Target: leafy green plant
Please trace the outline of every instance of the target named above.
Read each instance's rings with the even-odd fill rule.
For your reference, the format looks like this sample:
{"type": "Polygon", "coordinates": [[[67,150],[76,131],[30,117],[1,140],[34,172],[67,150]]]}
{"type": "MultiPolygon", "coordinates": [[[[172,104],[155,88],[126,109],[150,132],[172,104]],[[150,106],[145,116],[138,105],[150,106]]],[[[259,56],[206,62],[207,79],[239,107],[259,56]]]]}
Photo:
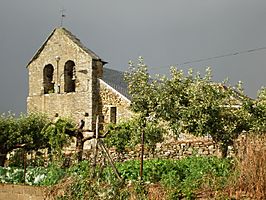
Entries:
{"type": "Polygon", "coordinates": [[[110,147],[116,147],[116,151],[119,153],[121,153],[125,151],[125,148],[129,145],[130,137],[131,139],[131,134],[133,130],[133,123],[132,121],[128,121],[126,122],[122,122],[118,124],[110,124],[108,128],[109,132],[110,130],[110,134],[108,134],[104,140],[106,144],[110,147]]]}
{"type": "Polygon", "coordinates": [[[23,176],[24,172],[23,169],[7,167],[7,168],[0,167],[0,179],[1,183],[15,183],[13,184],[22,183],[23,181],[23,176]]]}
{"type": "Polygon", "coordinates": [[[122,122],[117,124],[111,124],[109,127],[110,134],[108,134],[104,141],[110,147],[116,147],[117,152],[122,153],[124,152],[126,148],[135,148],[136,145],[140,143],[140,140],[142,131],[144,131],[145,138],[144,139],[145,144],[149,149],[154,150],[156,143],[164,141],[163,140],[163,133],[165,133],[164,129],[161,125],[152,123],[153,122],[146,122],[145,128],[143,125],[143,118],[137,116],[127,121],[122,122]]]}
{"type": "Polygon", "coordinates": [[[68,134],[68,132],[72,132],[75,130],[73,121],[69,119],[65,118],[60,118],[55,122],[51,122],[46,124],[46,126],[42,129],[42,133],[49,139],[48,142],[50,146],[51,152],[54,157],[55,158],[60,159],[58,160],[62,159],[62,149],[70,144],[71,138],[68,134]]]}
{"type": "Polygon", "coordinates": [[[54,185],[58,183],[65,175],[65,171],[61,168],[60,168],[56,165],[52,165],[48,168],[46,176],[40,184],[41,185],[49,186],[50,185],[54,185]]]}
{"type": "Polygon", "coordinates": [[[266,132],[266,88],[262,88],[258,93],[257,99],[256,99],[254,104],[247,105],[250,110],[250,113],[252,113],[251,121],[250,122],[252,131],[258,134],[262,134],[266,132]]]}
{"type": "Polygon", "coordinates": [[[43,115],[39,114],[20,115],[18,118],[15,118],[15,114],[9,113],[7,115],[3,114],[0,117],[0,166],[3,166],[6,159],[7,154],[15,149],[22,148],[27,151],[40,149],[49,146],[48,142],[48,138],[43,134],[42,130],[48,121],[47,117],[43,115]]]}
{"type": "Polygon", "coordinates": [[[47,168],[41,167],[37,167],[33,168],[28,168],[27,171],[25,178],[25,183],[31,185],[42,185],[43,181],[47,178],[48,174],[47,173],[49,170],[47,168]]]}
{"type": "MultiPolygon", "coordinates": [[[[222,159],[215,157],[198,157],[194,156],[179,160],[166,160],[158,159],[146,160],[144,163],[144,172],[143,181],[138,181],[139,173],[139,160],[132,160],[121,163],[116,163],[117,168],[125,182],[119,182],[110,167],[105,168],[98,178],[91,178],[90,173],[91,169],[89,161],[84,161],[75,164],[69,168],[62,169],[57,165],[52,165],[47,168],[41,167],[27,168],[26,183],[32,185],[38,185],[53,186],[50,190],[58,191],[62,188],[65,192],[64,195],[54,194],[60,199],[129,199],[133,196],[138,199],[144,199],[148,197],[148,189],[151,184],[160,184],[168,194],[168,199],[183,198],[192,199],[200,189],[207,189],[220,190],[226,186],[228,177],[232,172],[232,160],[226,159],[222,159]]],[[[0,168],[0,180],[4,183],[18,183],[23,181],[23,169],[13,168],[0,168]]],[[[98,167],[96,171],[100,170],[98,167]]]]}
{"type": "Polygon", "coordinates": [[[67,171],[67,174],[70,176],[78,176],[82,178],[83,179],[87,178],[90,175],[90,171],[91,169],[89,161],[85,160],[80,162],[79,162],[70,167],[67,171]]]}
{"type": "Polygon", "coordinates": [[[131,110],[157,124],[162,121],[178,136],[179,133],[189,133],[198,136],[211,136],[214,141],[219,144],[224,158],[227,154],[228,146],[233,144],[234,140],[244,131],[250,130],[250,121],[251,117],[249,105],[254,105],[253,101],[245,96],[240,82],[235,89],[225,81],[222,83],[216,83],[212,81],[212,76],[210,68],[206,69],[206,73],[201,76],[200,73],[193,73],[192,69],[188,71],[188,74],[184,74],[182,70],[171,67],[171,74],[170,78],[160,76],[156,79],[152,79],[148,72],[148,68],[141,57],[137,64],[130,62],[129,71],[124,78],[128,84],[129,93],[132,97],[131,110]]]}

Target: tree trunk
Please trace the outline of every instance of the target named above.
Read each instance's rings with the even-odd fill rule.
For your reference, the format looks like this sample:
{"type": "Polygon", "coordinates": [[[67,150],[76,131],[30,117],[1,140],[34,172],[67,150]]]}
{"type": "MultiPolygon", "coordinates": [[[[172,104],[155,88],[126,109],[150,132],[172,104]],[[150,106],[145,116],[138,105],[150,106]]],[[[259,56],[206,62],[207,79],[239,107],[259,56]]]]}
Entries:
{"type": "Polygon", "coordinates": [[[78,132],[76,139],[77,138],[76,148],[77,154],[77,158],[78,162],[82,161],[82,157],[84,142],[81,140],[83,140],[83,136],[82,132],[78,132]]]}
{"type": "Polygon", "coordinates": [[[0,166],[4,167],[4,166],[6,159],[7,153],[4,152],[0,152],[0,166]]]}
{"type": "Polygon", "coordinates": [[[220,145],[222,156],[221,154],[222,158],[226,158],[228,153],[228,145],[226,144],[222,144],[220,145]]]}

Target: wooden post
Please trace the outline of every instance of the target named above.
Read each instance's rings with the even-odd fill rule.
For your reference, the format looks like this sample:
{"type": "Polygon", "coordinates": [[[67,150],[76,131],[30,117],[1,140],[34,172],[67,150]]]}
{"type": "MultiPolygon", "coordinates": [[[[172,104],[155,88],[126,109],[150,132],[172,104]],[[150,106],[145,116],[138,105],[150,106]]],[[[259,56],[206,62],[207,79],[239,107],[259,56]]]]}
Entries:
{"type": "Polygon", "coordinates": [[[27,158],[26,151],[27,150],[23,149],[23,163],[24,167],[23,180],[24,185],[26,181],[26,174],[27,162],[27,158]]]}
{"type": "Polygon", "coordinates": [[[141,151],[140,166],[140,180],[143,180],[143,164],[144,150],[144,130],[142,130],[141,139],[141,151]]]}
{"type": "Polygon", "coordinates": [[[99,144],[106,155],[111,166],[114,172],[119,180],[122,181],[122,180],[118,172],[118,171],[115,166],[110,156],[108,151],[105,146],[102,140],[99,140],[99,144]]]}
{"type": "Polygon", "coordinates": [[[98,145],[99,131],[99,117],[97,114],[96,121],[96,131],[95,129],[96,133],[95,131],[96,137],[95,145],[94,154],[94,165],[96,165],[98,150],[98,145]]]}
{"type": "Polygon", "coordinates": [[[95,173],[97,158],[98,150],[98,146],[99,130],[99,117],[97,114],[96,121],[96,129],[95,127],[96,131],[95,129],[96,138],[94,152],[93,167],[93,172],[92,177],[96,176],[95,175],[95,173]]]}

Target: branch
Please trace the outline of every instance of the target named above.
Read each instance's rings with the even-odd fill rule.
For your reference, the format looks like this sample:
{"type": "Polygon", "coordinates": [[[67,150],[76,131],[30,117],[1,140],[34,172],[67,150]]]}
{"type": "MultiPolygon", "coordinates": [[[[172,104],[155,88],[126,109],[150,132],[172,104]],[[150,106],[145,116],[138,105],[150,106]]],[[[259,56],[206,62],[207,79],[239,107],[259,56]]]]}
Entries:
{"type": "MultiPolygon", "coordinates": [[[[93,136],[86,137],[82,139],[82,142],[84,142],[88,140],[95,139],[96,138],[95,131],[93,135],[93,136]]],[[[110,132],[110,130],[106,131],[103,135],[99,135],[98,138],[105,138],[110,132]]],[[[84,132],[86,131],[81,131],[84,132]]]]}
{"type": "Polygon", "coordinates": [[[17,144],[16,143],[15,148],[23,148],[27,146],[29,144],[24,144],[26,143],[22,144],[17,144]]]}

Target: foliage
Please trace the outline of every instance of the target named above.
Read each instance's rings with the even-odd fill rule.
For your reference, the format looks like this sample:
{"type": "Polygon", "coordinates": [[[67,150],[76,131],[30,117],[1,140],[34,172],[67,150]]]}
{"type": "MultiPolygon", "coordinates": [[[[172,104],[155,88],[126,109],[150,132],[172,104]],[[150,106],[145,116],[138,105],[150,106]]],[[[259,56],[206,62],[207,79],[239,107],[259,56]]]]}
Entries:
{"type": "Polygon", "coordinates": [[[43,127],[47,124],[48,120],[45,115],[37,114],[21,115],[17,118],[11,113],[6,114],[8,115],[2,114],[0,117],[0,154],[2,155],[0,158],[0,166],[3,166],[7,154],[13,150],[19,148],[23,148],[28,151],[29,150],[38,150],[36,149],[47,147],[48,139],[42,131],[43,127]]]}
{"type": "Polygon", "coordinates": [[[251,105],[250,108],[252,115],[251,126],[252,126],[251,130],[257,133],[266,133],[266,88],[262,88],[258,93],[258,96],[254,104],[251,105]]]}
{"type": "MultiPolygon", "coordinates": [[[[161,159],[147,160],[144,164],[144,182],[138,181],[139,165],[139,161],[135,160],[128,161],[116,164],[118,169],[125,181],[124,183],[119,182],[109,167],[105,168],[97,180],[90,177],[90,163],[87,161],[83,161],[72,166],[68,169],[62,169],[55,165],[50,166],[47,168],[39,167],[27,169],[26,179],[26,183],[32,185],[55,185],[51,188],[54,192],[64,189],[65,193],[61,199],[109,199],[129,199],[130,195],[135,195],[137,199],[143,199],[147,198],[148,192],[147,188],[152,184],[159,183],[167,190],[169,191],[169,195],[190,196],[194,194],[199,189],[208,183],[211,187],[214,180],[219,180],[219,187],[223,188],[232,168],[232,164],[230,160],[226,159],[221,159],[214,157],[192,157],[179,160],[159,160],[161,159]]],[[[11,183],[12,178],[17,183],[23,179],[23,170],[16,168],[0,168],[0,176],[1,182],[7,182],[11,183]]]]}
{"type": "Polygon", "coordinates": [[[18,125],[18,133],[22,138],[23,136],[23,141],[26,146],[25,149],[28,150],[36,150],[41,149],[47,147],[47,137],[45,137],[45,135],[42,131],[43,127],[49,122],[48,118],[44,115],[36,113],[32,113],[28,115],[20,115],[20,116],[17,121],[18,125]]]}
{"type": "Polygon", "coordinates": [[[68,175],[71,176],[78,176],[82,179],[83,179],[87,178],[90,174],[90,163],[86,160],[79,162],[72,166],[67,170],[68,175]]]}
{"type": "Polygon", "coordinates": [[[23,169],[13,168],[7,167],[9,168],[4,168],[0,167],[0,182],[3,183],[15,183],[13,184],[22,183],[23,181],[23,169]]]}
{"type": "Polygon", "coordinates": [[[58,158],[61,158],[62,154],[62,149],[70,144],[71,140],[71,138],[68,133],[70,132],[74,132],[75,129],[73,121],[67,118],[59,118],[54,122],[53,123],[51,122],[46,124],[46,126],[42,129],[42,133],[46,136],[45,137],[49,139],[48,143],[49,143],[52,155],[53,155],[58,158]]]}
{"type": "Polygon", "coordinates": [[[8,162],[8,166],[11,167],[22,167],[24,166],[25,150],[23,149],[15,149],[9,156],[8,162]]]}
{"type": "MultiPolygon", "coordinates": [[[[72,121],[68,119],[60,118],[55,122],[53,122],[44,115],[42,114],[34,113],[27,115],[23,115],[23,114],[16,118],[14,114],[10,113],[6,114],[2,114],[0,117],[0,166],[3,166],[6,159],[6,155],[10,152],[20,147],[22,154],[32,151],[37,151],[41,149],[47,148],[52,151],[53,155],[57,155],[53,158],[60,158],[63,147],[69,144],[70,140],[69,132],[73,132],[74,128],[74,125],[72,121]]],[[[16,158],[17,154],[15,153],[13,156],[13,161],[20,165],[21,165],[21,158],[16,158]]]]}
{"type": "Polygon", "coordinates": [[[65,170],[59,167],[55,164],[50,165],[47,169],[47,170],[46,174],[44,178],[44,179],[38,184],[47,186],[51,185],[54,185],[58,183],[65,175],[65,170]]]}
{"type": "Polygon", "coordinates": [[[42,128],[44,127],[47,122],[47,118],[45,116],[37,114],[24,115],[20,115],[19,118],[15,118],[15,116],[11,113],[6,114],[8,115],[2,114],[0,117],[0,130],[1,135],[0,140],[1,146],[3,146],[10,151],[17,147],[20,144],[25,144],[27,147],[27,149],[36,149],[40,148],[46,144],[47,142],[46,138],[42,137],[41,132],[42,128]]]}
{"type": "Polygon", "coordinates": [[[108,145],[106,146],[112,147],[112,146],[116,147],[117,152],[121,153],[125,151],[125,149],[128,145],[133,131],[133,121],[130,121],[130,120],[126,122],[121,122],[117,124],[110,124],[108,128],[109,132],[110,130],[110,134],[108,134],[104,140],[104,142],[108,145]]]}
{"type": "MultiPolygon", "coordinates": [[[[198,180],[204,173],[209,172],[213,173],[217,176],[227,176],[229,172],[231,164],[230,165],[230,160],[224,159],[220,159],[216,157],[198,157],[194,156],[178,160],[171,160],[157,159],[147,160],[144,164],[144,178],[143,176],[144,181],[152,182],[154,183],[160,181],[169,173],[175,172],[178,176],[172,176],[178,181],[182,181],[188,177],[192,177],[198,180]]],[[[117,163],[118,170],[123,178],[127,180],[138,180],[138,172],[139,160],[131,160],[121,163],[117,163]]]]}
{"type": "Polygon", "coordinates": [[[165,131],[159,124],[155,124],[151,122],[147,121],[145,126],[143,126],[143,118],[142,118],[138,116],[127,121],[126,121],[116,124],[112,124],[107,128],[110,132],[104,140],[109,147],[116,147],[116,150],[120,153],[124,152],[126,147],[134,147],[138,144],[140,143],[141,133],[143,130],[144,132],[145,137],[144,141],[148,148],[153,149],[155,148],[155,144],[162,141],[163,139],[163,134],[165,131]]]}
{"type": "Polygon", "coordinates": [[[157,90],[157,81],[155,80],[151,80],[151,78],[149,74],[148,73],[148,69],[144,62],[142,58],[140,58],[138,63],[135,67],[133,61],[129,63],[131,72],[125,74],[125,80],[127,81],[128,85],[129,94],[131,95],[131,107],[134,112],[141,113],[145,116],[147,117],[147,116],[155,110],[153,110],[154,104],[153,106],[154,99],[157,95],[156,96],[157,90]]]}
{"type": "MultiPolygon", "coordinates": [[[[144,162],[144,174],[143,179],[145,183],[155,183],[159,182],[169,191],[169,195],[173,195],[177,192],[177,196],[184,196],[191,197],[197,191],[202,187],[206,187],[211,188],[220,189],[225,187],[228,178],[233,169],[232,170],[232,166],[231,160],[227,159],[220,159],[216,157],[190,157],[180,160],[162,160],[160,159],[148,160],[144,162]]],[[[138,160],[132,160],[121,163],[117,163],[118,170],[123,178],[127,181],[132,181],[137,184],[139,173],[139,166],[140,164],[138,160]]],[[[106,178],[111,181],[114,177],[110,179],[110,169],[106,168],[101,179],[106,180],[106,178]]]]}
{"type": "Polygon", "coordinates": [[[211,136],[213,140],[221,145],[224,157],[226,153],[228,145],[232,145],[234,139],[245,130],[249,130],[250,126],[250,115],[248,107],[253,102],[243,94],[241,84],[238,85],[236,89],[226,85],[226,81],[222,83],[215,83],[211,80],[212,74],[209,68],[203,77],[198,73],[194,74],[193,70],[189,70],[187,76],[181,71],[171,67],[171,78],[161,77],[152,80],[141,57],[137,66],[130,62],[130,71],[126,74],[125,79],[128,83],[129,92],[132,97],[132,102],[131,106],[132,110],[149,119],[155,124],[163,120],[167,123],[172,131],[177,135],[182,132],[190,133],[196,136],[211,136]]]}
{"type": "MultiPolygon", "coordinates": [[[[83,199],[120,199],[122,200],[127,199],[130,193],[126,190],[125,185],[114,178],[111,182],[102,182],[100,178],[96,179],[91,178],[90,173],[92,169],[90,167],[90,163],[87,161],[83,161],[76,164],[67,170],[65,178],[60,181],[59,184],[52,186],[50,192],[50,196],[56,197],[58,199],[78,199],[76,200],[83,199]],[[64,190],[64,194],[57,191],[64,190]]],[[[97,173],[99,173],[99,169],[97,169],[97,173]]]]}
{"type": "MultiPolygon", "coordinates": [[[[32,167],[27,168],[25,176],[25,183],[29,185],[45,185],[45,186],[49,185],[53,185],[57,183],[64,175],[64,171],[56,166],[52,165],[47,168],[43,167],[39,167],[31,168],[32,167]]],[[[0,182],[3,183],[11,183],[15,184],[24,182],[24,169],[19,168],[15,167],[11,167],[3,168],[5,167],[0,167],[0,182]]]]}
{"type": "MultiPolygon", "coordinates": [[[[41,185],[41,184],[47,176],[47,173],[48,169],[43,167],[37,167],[33,168],[27,168],[26,173],[25,179],[25,183],[31,185],[41,185]]],[[[23,172],[24,174],[24,171],[23,172]]]]}
{"type": "Polygon", "coordinates": [[[24,165],[34,167],[45,166],[48,160],[46,155],[47,149],[40,149],[36,151],[33,150],[29,151],[26,150],[22,148],[18,148],[20,149],[16,149],[9,154],[9,156],[7,164],[10,167],[24,167],[24,165]]]}

